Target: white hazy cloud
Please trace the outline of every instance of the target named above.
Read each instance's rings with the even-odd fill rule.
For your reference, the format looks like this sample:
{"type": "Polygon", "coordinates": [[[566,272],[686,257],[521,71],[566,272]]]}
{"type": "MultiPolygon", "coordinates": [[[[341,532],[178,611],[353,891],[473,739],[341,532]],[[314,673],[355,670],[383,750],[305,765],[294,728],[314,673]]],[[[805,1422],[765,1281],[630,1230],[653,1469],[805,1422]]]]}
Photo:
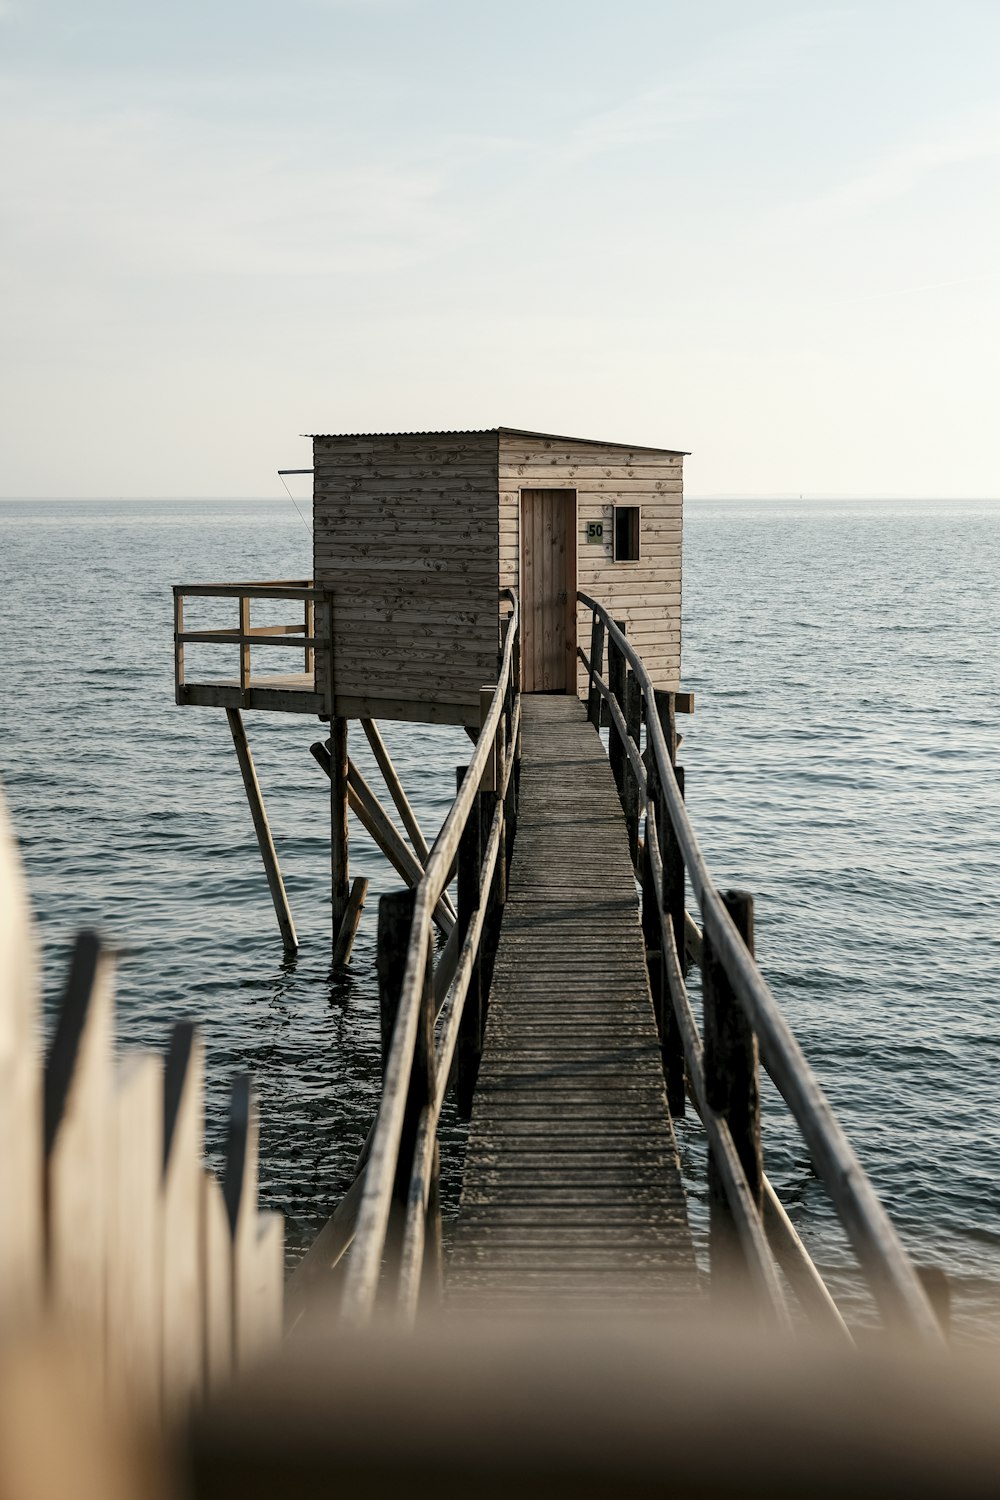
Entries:
{"type": "Polygon", "coordinates": [[[1000,91],[992,61],[1000,47],[1000,9],[953,0],[947,28],[931,0],[803,7],[788,0],[620,1],[619,6],[509,0],[503,12],[438,0],[252,0],[161,8],[146,0],[47,0],[46,6],[0,3],[0,264],[0,494],[262,493],[304,430],[515,424],[690,448],[693,491],[1000,493],[993,404],[1000,373],[1000,91]]]}
{"type": "Polygon", "coordinates": [[[712,120],[740,115],[754,97],[775,87],[779,81],[826,41],[844,21],[844,13],[820,7],[809,16],[741,28],[731,35],[720,35],[708,56],[695,63],[664,68],[669,81],[596,113],[577,126],[566,143],[566,157],[582,159],[600,151],[622,150],[664,140],[712,120]]]}
{"type": "MultiPolygon", "coordinates": [[[[1000,101],[986,106],[939,118],[924,126],[918,139],[880,153],[865,169],[838,186],[798,206],[794,212],[818,225],[854,218],[918,191],[934,191],[935,183],[930,180],[962,166],[1000,162],[1000,101]]],[[[993,190],[1000,188],[1000,182],[993,180],[993,190]]]]}
{"type": "Polygon", "coordinates": [[[23,109],[0,135],[0,171],[4,184],[2,218],[8,250],[16,243],[29,255],[62,254],[71,244],[78,269],[81,258],[105,269],[176,275],[286,276],[389,271],[432,252],[444,237],[456,233],[435,169],[419,162],[374,155],[361,164],[331,141],[323,153],[307,136],[210,122],[207,126],[164,111],[129,111],[97,117],[53,109],[23,109]]]}

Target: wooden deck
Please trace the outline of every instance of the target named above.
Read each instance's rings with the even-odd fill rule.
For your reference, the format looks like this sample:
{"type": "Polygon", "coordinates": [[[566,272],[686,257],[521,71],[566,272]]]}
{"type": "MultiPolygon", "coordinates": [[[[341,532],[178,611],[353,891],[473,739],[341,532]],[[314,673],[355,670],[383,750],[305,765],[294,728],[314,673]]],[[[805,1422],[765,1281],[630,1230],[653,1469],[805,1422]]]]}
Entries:
{"type": "Polygon", "coordinates": [[[220,708],[240,708],[317,715],[326,711],[324,694],[316,689],[313,672],[284,674],[252,675],[244,691],[238,678],[222,679],[203,682],[186,682],[179,688],[177,700],[181,705],[220,708]]]}
{"type": "Polygon", "coordinates": [[[616,1308],[696,1295],[697,1280],[676,1149],[668,1111],[623,815],[603,746],[575,696],[522,696],[523,753],[517,835],[492,987],[485,1043],[467,1153],[459,1218],[452,1239],[445,1283],[450,1306],[616,1308]]]}

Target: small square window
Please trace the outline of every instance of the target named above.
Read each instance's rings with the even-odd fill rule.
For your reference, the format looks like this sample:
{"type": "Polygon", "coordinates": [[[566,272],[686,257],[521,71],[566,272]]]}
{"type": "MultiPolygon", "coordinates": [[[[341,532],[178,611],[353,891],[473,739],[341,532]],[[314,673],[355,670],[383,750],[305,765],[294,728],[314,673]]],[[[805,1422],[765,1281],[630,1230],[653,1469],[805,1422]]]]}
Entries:
{"type": "Polygon", "coordinates": [[[615,562],[628,561],[638,561],[640,557],[640,507],[617,506],[614,512],[614,558],[615,562]]]}

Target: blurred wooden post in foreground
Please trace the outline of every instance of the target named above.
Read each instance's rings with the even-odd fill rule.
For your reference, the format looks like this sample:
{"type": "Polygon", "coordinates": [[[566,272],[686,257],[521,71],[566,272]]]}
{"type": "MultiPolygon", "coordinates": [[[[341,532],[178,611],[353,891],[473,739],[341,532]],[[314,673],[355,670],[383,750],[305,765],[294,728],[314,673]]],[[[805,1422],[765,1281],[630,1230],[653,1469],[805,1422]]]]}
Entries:
{"type": "Polygon", "coordinates": [[[181,1417],[206,1389],[219,1389],[237,1363],[242,1368],[277,1342],[282,1330],[283,1236],[281,1216],[257,1211],[256,1111],[248,1077],[234,1086],[230,1125],[231,1157],[239,1160],[238,1183],[227,1165],[227,1199],[203,1160],[204,1062],[201,1038],[192,1022],[177,1023],[165,1058],[128,1051],[116,1067],[114,1049],[114,954],[95,931],[78,933],[48,1053],[43,1064],[38,1043],[39,1005],[35,946],[20,864],[0,795],[0,1354],[45,1319],[85,1354],[91,1398],[114,1412],[148,1423],[181,1417]]]}

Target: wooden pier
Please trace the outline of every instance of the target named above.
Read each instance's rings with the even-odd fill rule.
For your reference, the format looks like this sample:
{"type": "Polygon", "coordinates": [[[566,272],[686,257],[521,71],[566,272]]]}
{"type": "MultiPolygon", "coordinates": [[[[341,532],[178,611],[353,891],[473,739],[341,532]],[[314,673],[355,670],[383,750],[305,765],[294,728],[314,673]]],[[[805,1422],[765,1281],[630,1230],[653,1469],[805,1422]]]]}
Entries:
{"type": "Polygon", "coordinates": [[[40,1001],[29,905],[0,801],[0,1349],[0,1495],[65,1494],[89,1474],[93,1494],[201,1500],[325,1494],[330,1486],[372,1494],[752,1494],[993,1493],[997,1468],[993,1385],[976,1381],[987,1403],[930,1492],[919,1433],[956,1433],[971,1404],[962,1393],[942,1420],[930,1386],[916,1418],[909,1369],[899,1381],[908,1423],[887,1426],[883,1382],[858,1385],[862,1350],[764,1171],[760,1088],[765,1073],[794,1120],[893,1346],[936,1358],[948,1333],[943,1277],[912,1263],[755,961],[753,896],[715,888],[687,811],[674,714],[692,706],[680,691],[681,452],[501,429],[315,437],[313,578],[174,587],[175,701],[225,711],[288,964],[299,942],[246,731],[244,711],[307,714],[324,724],[311,753],[329,781],[332,968],[347,964],[369,882],[349,869],[348,816],[353,813],[406,886],[380,897],[376,962],[383,1077],[379,1106],[346,1189],[314,1243],[286,1283],[281,1215],[258,1208],[256,1105],[248,1076],[233,1081],[222,1179],[203,1165],[203,1051],[193,1022],[178,1022],[165,1057],[113,1055],[113,950],[94,933],[80,934],[45,1062],[36,1043],[40,1001]],[[376,718],[465,726],[455,799],[434,839],[425,839],[376,718]],[[107,1457],[116,1464],[160,1427],[172,1444],[161,1474],[110,1480],[66,1421],[68,1354],[82,1358],[94,1428],[110,1418],[107,1457]],[[673,1128],[688,1108],[701,1122],[709,1255],[697,1271],[673,1128]],[[439,1129],[448,1095],[470,1125],[457,1219],[443,1224],[439,1129]],[[814,1328],[840,1360],[848,1420],[786,1361],[814,1328]],[[70,1459],[60,1482],[24,1491],[8,1481],[57,1447],[70,1459]],[[736,1308],[753,1332],[749,1356],[711,1339],[736,1308]],[[351,753],[350,720],[365,734],[386,798],[351,753]],[[984,1433],[986,1485],[962,1489],[969,1454],[984,1433]],[[20,1339],[44,1337],[28,1405],[20,1339]],[[701,969],[697,1014],[687,985],[690,965],[701,969]],[[854,1467],[844,1432],[860,1434],[854,1467]]]}
{"type": "Polygon", "coordinates": [[[446,1299],[452,1308],[544,1303],[621,1310],[623,1303],[692,1295],[696,1288],[694,1259],[667,1100],[624,817],[606,755],[577,697],[524,697],[518,829],[490,992],[488,1019],[463,1178],[461,1213],[446,1271],[446,1299]]]}

